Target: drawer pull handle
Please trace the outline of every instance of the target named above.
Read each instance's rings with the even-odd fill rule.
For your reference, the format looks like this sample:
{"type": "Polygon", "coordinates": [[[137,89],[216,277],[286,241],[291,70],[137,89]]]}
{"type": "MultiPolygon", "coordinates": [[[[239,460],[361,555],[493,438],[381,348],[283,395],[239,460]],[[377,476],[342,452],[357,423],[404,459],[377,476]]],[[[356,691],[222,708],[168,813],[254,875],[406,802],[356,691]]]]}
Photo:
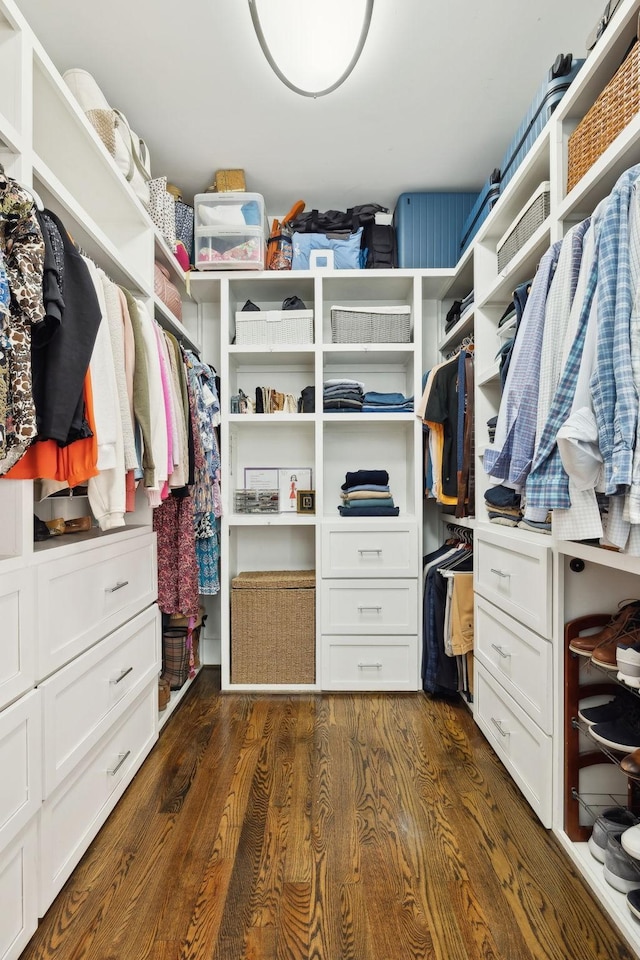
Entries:
{"type": "Polygon", "coordinates": [[[111,680],[110,683],[115,685],[120,683],[127,675],[133,671],[133,666],[130,667],[122,671],[120,675],[116,678],[111,680]]]}
{"type": "Polygon", "coordinates": [[[509,659],[512,655],[509,653],[504,651],[502,647],[501,647],[496,644],[492,643],[491,646],[499,655],[502,659],[509,659]]]}
{"type": "Polygon", "coordinates": [[[107,770],[108,775],[113,776],[115,775],[130,755],[132,750],[127,750],[126,753],[118,755],[119,759],[115,767],[107,770]]]}
{"type": "Polygon", "coordinates": [[[508,579],[510,578],[510,574],[495,568],[490,568],[490,572],[503,579],[508,579]]]}
{"type": "Polygon", "coordinates": [[[357,610],[361,613],[368,611],[374,611],[380,614],[382,610],[382,606],[376,606],[370,605],[372,606],[358,606],[357,610]]]}
{"type": "Polygon", "coordinates": [[[502,726],[502,721],[499,721],[492,717],[491,716],[491,721],[498,731],[503,738],[507,738],[510,735],[509,732],[504,730],[502,726]]]}
{"type": "Polygon", "coordinates": [[[110,593],[114,593],[125,587],[129,584],[129,581],[118,581],[114,586],[105,588],[105,592],[110,593]]]}
{"type": "Polygon", "coordinates": [[[377,669],[382,669],[383,663],[378,661],[376,662],[364,662],[360,661],[362,662],[358,662],[358,669],[364,669],[368,668],[377,669]]]}
{"type": "Polygon", "coordinates": [[[357,552],[362,556],[366,554],[372,554],[381,555],[383,551],[382,552],[382,548],[359,548],[357,552]]]}

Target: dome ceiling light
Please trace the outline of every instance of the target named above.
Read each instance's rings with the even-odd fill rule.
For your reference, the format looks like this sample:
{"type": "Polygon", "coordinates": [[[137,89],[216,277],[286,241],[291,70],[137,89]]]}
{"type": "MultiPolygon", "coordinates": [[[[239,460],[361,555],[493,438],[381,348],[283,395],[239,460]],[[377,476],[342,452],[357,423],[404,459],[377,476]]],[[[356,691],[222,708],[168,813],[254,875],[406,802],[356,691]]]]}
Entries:
{"type": "Polygon", "coordinates": [[[300,95],[315,98],[328,94],[341,85],[354,69],[365,44],[371,20],[374,0],[248,0],[253,24],[264,54],[272,69],[283,83],[300,95]]]}

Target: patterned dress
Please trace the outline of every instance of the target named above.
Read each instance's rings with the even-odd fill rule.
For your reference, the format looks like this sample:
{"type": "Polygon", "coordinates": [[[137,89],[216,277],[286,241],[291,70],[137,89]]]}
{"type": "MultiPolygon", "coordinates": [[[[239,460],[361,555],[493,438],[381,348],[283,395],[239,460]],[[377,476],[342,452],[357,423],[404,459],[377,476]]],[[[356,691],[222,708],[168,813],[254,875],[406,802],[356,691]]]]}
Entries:
{"type": "Polygon", "coordinates": [[[4,474],[20,459],[37,436],[36,415],[32,389],[31,366],[31,336],[33,327],[44,320],[45,312],[42,293],[44,262],[44,243],[36,215],[32,197],[13,180],[0,173],[0,251],[2,258],[0,273],[0,475],[4,474]]]}

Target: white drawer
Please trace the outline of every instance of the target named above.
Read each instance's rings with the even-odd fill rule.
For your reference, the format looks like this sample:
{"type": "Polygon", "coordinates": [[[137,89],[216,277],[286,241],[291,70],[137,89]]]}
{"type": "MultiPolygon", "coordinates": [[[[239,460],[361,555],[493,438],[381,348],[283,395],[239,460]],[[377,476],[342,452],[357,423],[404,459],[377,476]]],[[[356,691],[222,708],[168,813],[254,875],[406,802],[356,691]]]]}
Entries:
{"type": "Polygon", "coordinates": [[[417,633],[418,612],[417,607],[417,580],[324,580],[321,585],[322,633],[413,634],[417,633]]]}
{"type": "Polygon", "coordinates": [[[98,741],[135,698],[138,691],[160,672],[161,666],[159,655],[160,643],[160,612],[154,604],[41,684],[43,723],[43,797],[47,797],[98,741]]]}
{"type": "Polygon", "coordinates": [[[545,827],[551,828],[552,788],[552,741],[524,712],[485,669],[482,664],[478,662],[476,672],[474,717],[477,723],[531,806],[545,827]]]}
{"type": "Polygon", "coordinates": [[[335,526],[328,524],[322,524],[322,576],[331,578],[376,577],[417,577],[419,570],[418,533],[416,524],[367,521],[366,528],[353,521],[345,520],[343,525],[335,526]]]}
{"type": "Polygon", "coordinates": [[[475,656],[537,724],[546,733],[551,734],[553,726],[552,689],[552,645],[480,597],[476,595],[475,618],[475,656]]]}
{"type": "Polygon", "coordinates": [[[495,534],[491,531],[477,530],[475,538],[475,591],[545,638],[551,638],[552,620],[551,585],[552,565],[551,550],[543,535],[538,536],[542,543],[533,542],[529,539],[519,542],[515,536],[495,534]]]}
{"type": "Polygon", "coordinates": [[[95,750],[60,786],[42,805],[40,838],[41,850],[40,891],[39,900],[41,917],[47,909],[130,782],[157,738],[158,714],[157,684],[155,680],[140,694],[128,712],[103,739],[95,750]]]}
{"type": "Polygon", "coordinates": [[[322,640],[322,689],[329,690],[363,691],[368,690],[419,690],[417,652],[417,636],[392,637],[388,636],[324,636],[322,640]]]}
{"type": "Polygon", "coordinates": [[[0,853],[0,960],[17,960],[36,930],[38,922],[37,879],[37,817],[34,817],[11,844],[0,853]]]}
{"type": "Polygon", "coordinates": [[[0,713],[0,850],[12,840],[39,809],[42,797],[41,778],[40,698],[38,690],[33,690],[0,713]]]}
{"type": "Polygon", "coordinates": [[[112,542],[98,542],[90,549],[41,563],[37,570],[38,650],[37,678],[43,679],[157,599],[157,582],[155,534],[146,534],[131,539],[112,542]]]}
{"type": "Polygon", "coordinates": [[[2,634],[2,656],[0,660],[0,708],[13,700],[35,685],[35,647],[33,638],[35,602],[33,586],[33,572],[27,568],[0,575],[0,622],[2,634]]]}

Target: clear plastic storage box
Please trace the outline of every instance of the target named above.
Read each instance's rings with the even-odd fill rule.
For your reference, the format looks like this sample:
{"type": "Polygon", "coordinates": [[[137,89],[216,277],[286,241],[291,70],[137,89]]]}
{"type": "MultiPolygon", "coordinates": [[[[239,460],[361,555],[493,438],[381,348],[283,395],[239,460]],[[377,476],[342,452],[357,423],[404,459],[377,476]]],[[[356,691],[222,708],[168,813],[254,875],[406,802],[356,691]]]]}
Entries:
{"type": "Polygon", "coordinates": [[[208,193],[196,195],[194,199],[195,224],[194,235],[194,266],[199,270],[264,269],[266,246],[266,222],[263,196],[253,193],[231,192],[227,193],[208,193]]]}

